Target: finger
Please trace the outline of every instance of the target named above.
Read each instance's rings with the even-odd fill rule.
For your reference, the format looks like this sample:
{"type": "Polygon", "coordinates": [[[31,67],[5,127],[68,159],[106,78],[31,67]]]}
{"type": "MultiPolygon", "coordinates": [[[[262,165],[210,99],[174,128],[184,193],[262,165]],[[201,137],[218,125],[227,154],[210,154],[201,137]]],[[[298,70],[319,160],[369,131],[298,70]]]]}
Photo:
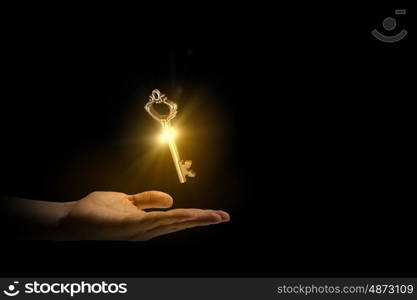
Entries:
{"type": "Polygon", "coordinates": [[[168,208],[172,206],[173,205],[173,201],[172,197],[168,194],[162,192],[156,191],[147,191],[145,192],[133,195],[128,195],[128,199],[138,208],[140,209],[157,208],[168,208]]]}
{"type": "Polygon", "coordinates": [[[230,221],[230,216],[227,212],[219,210],[214,211],[219,214],[222,217],[222,221],[226,221],[224,222],[230,221]]]}
{"type": "Polygon", "coordinates": [[[219,215],[221,217],[222,221],[230,221],[230,216],[227,212],[220,210],[215,210],[205,209],[204,212],[210,212],[215,213],[219,215]]]}
{"type": "Polygon", "coordinates": [[[152,212],[148,212],[145,216],[141,221],[141,225],[149,230],[166,225],[168,225],[188,221],[195,221],[204,220],[208,219],[214,222],[218,222],[223,220],[223,218],[220,214],[215,211],[210,210],[192,209],[173,209],[171,210],[162,212],[158,211],[152,212]]]}
{"type": "MultiPolygon", "coordinates": [[[[162,226],[149,231],[142,235],[137,238],[144,241],[163,235],[183,230],[190,228],[201,226],[206,226],[223,222],[216,217],[211,216],[210,218],[208,215],[205,219],[201,218],[200,220],[194,221],[189,221],[162,226]]],[[[213,216],[217,214],[212,213],[213,216]]]]}

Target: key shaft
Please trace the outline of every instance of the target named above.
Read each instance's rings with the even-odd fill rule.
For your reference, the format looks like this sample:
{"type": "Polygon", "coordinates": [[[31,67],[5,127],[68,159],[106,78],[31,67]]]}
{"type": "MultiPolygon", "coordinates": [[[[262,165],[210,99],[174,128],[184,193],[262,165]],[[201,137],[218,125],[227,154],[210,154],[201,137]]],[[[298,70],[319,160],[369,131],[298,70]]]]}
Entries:
{"type": "Polygon", "coordinates": [[[172,157],[178,176],[179,180],[182,184],[186,182],[186,178],[181,167],[181,160],[179,154],[174,138],[171,133],[171,127],[169,123],[170,122],[161,122],[163,132],[168,136],[168,141],[167,139],[168,144],[172,157]]]}

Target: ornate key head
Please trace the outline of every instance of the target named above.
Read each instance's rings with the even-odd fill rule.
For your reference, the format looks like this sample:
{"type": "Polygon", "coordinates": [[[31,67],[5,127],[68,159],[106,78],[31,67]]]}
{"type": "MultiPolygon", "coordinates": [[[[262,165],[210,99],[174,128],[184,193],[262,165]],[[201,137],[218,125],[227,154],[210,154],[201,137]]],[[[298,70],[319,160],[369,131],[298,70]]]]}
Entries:
{"type": "Polygon", "coordinates": [[[176,116],[177,112],[177,104],[169,99],[157,89],[154,89],[149,97],[149,100],[145,106],[145,110],[156,120],[160,122],[168,122],[176,116]],[[156,104],[162,104],[160,103],[167,105],[169,109],[169,113],[167,114],[161,114],[157,112],[153,105],[156,104]]]}

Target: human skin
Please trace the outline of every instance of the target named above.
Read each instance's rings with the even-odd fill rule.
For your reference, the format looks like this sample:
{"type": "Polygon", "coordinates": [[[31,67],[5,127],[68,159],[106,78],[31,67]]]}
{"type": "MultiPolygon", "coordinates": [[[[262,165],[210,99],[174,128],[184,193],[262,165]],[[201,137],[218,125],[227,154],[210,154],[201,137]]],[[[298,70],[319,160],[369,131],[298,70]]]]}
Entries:
{"type": "Polygon", "coordinates": [[[13,212],[19,218],[30,224],[31,232],[26,234],[26,238],[58,240],[112,240],[145,241],[159,236],[194,227],[211,225],[229,221],[230,217],[225,211],[216,210],[187,208],[189,209],[173,209],[162,211],[145,211],[145,209],[164,208],[169,208],[174,204],[171,196],[165,193],[157,191],[148,191],[133,195],[116,192],[94,192],[77,201],[61,203],[20,199],[14,199],[13,212]]]}

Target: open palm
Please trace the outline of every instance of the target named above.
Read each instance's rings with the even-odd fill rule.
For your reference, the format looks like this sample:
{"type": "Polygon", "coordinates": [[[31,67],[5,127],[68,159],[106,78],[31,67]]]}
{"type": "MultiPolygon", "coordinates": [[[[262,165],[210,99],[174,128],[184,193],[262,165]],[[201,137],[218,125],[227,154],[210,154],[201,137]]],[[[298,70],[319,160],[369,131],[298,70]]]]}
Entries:
{"type": "Polygon", "coordinates": [[[193,227],[221,223],[229,220],[229,216],[226,212],[214,210],[190,209],[173,209],[165,211],[155,211],[147,212],[142,209],[161,208],[168,208],[172,206],[173,202],[172,198],[167,194],[156,191],[149,191],[133,195],[115,192],[93,192],[81,200],[73,202],[68,214],[61,220],[59,226],[64,238],[68,237],[79,240],[121,240],[144,241],[162,235],[193,227]]]}

